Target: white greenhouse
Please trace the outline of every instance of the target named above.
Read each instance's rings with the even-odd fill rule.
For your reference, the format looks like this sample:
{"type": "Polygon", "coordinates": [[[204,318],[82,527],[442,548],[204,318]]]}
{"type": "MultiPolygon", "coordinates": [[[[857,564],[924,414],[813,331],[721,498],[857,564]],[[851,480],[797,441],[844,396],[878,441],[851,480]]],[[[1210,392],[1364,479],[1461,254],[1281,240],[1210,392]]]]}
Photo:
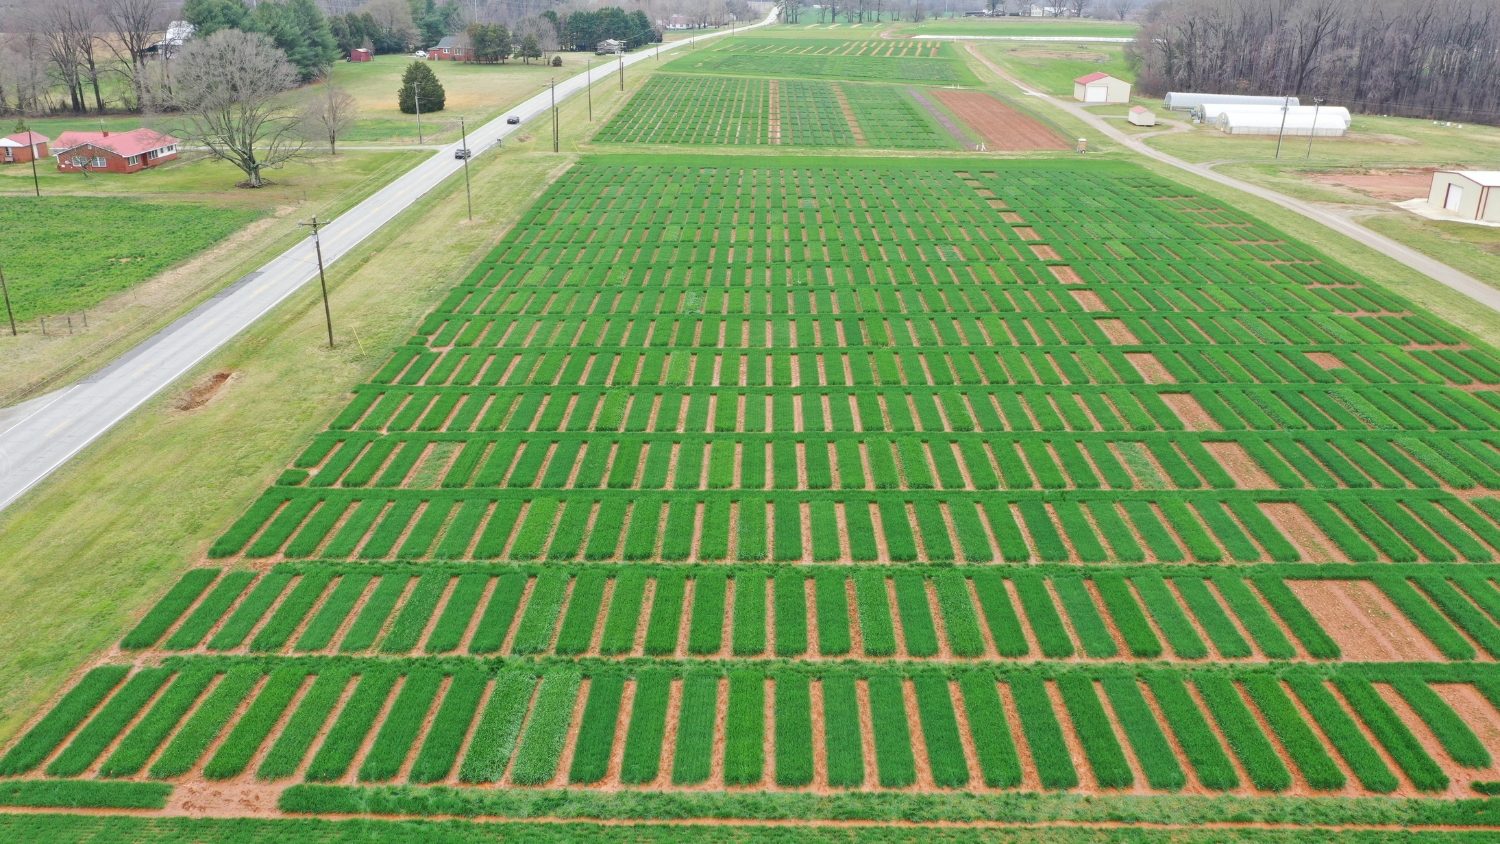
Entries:
{"type": "Polygon", "coordinates": [[[1281,110],[1271,112],[1249,112],[1227,111],[1220,114],[1217,127],[1228,134],[1245,135],[1327,136],[1341,137],[1346,135],[1349,127],[1344,118],[1336,113],[1318,113],[1315,124],[1313,113],[1287,113],[1284,122],[1281,110]]]}
{"type": "MultiPolygon", "coordinates": [[[[1281,105],[1206,103],[1194,108],[1191,113],[1192,118],[1196,121],[1213,125],[1217,125],[1221,116],[1227,112],[1256,113],[1268,113],[1280,115],[1283,109],[1281,105]]],[[[1287,109],[1289,118],[1299,115],[1306,115],[1309,119],[1316,111],[1322,123],[1322,115],[1329,114],[1339,116],[1347,127],[1353,120],[1348,108],[1336,106],[1292,106],[1287,109]]]]}
{"type": "MultiPolygon", "coordinates": [[[[1287,98],[1276,96],[1258,96],[1179,92],[1169,92],[1164,99],[1164,108],[1173,111],[1190,111],[1196,107],[1205,103],[1262,104],[1281,106],[1287,98]]],[[[1301,105],[1297,97],[1291,97],[1288,104],[1292,106],[1301,105]]]]}

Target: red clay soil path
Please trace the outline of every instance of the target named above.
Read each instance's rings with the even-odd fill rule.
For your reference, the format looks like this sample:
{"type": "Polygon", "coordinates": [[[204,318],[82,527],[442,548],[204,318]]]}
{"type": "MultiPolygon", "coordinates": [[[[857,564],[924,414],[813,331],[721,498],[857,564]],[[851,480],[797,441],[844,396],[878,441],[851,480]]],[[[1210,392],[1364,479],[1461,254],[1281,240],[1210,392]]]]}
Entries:
{"type": "Polygon", "coordinates": [[[1071,148],[1068,141],[1048,126],[988,94],[974,91],[939,90],[931,92],[940,102],[984,139],[987,149],[999,151],[1060,150],[1071,148]]]}

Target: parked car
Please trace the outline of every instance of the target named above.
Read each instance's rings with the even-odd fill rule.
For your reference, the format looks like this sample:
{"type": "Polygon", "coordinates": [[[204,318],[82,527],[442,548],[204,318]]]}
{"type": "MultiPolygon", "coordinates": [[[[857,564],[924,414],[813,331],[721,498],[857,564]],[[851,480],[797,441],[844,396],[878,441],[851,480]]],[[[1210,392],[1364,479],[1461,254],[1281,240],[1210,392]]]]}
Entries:
{"type": "Polygon", "coordinates": [[[413,55],[413,57],[419,59],[424,59],[428,57],[426,51],[418,50],[413,55]]]}
{"type": "Polygon", "coordinates": [[[518,116],[514,115],[510,115],[506,120],[507,124],[512,125],[516,125],[520,124],[521,120],[518,116]]]}
{"type": "Polygon", "coordinates": [[[454,154],[456,159],[469,159],[472,155],[472,150],[465,148],[457,148],[454,154]]]}

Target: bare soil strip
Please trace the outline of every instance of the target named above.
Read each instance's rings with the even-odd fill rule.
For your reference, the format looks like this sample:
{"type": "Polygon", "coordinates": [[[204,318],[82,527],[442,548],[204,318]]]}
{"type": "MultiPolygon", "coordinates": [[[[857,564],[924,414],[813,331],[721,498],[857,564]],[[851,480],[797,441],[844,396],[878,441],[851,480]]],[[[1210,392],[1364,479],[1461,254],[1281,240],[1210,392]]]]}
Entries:
{"type": "Polygon", "coordinates": [[[1473,771],[1467,776],[1477,779],[1493,780],[1500,776],[1500,713],[1474,685],[1467,683],[1435,683],[1430,685],[1438,695],[1444,699],[1474,732],[1484,747],[1489,751],[1494,762],[1487,768],[1473,771]]]}
{"type": "Polygon", "coordinates": [[[1169,384],[1176,383],[1176,379],[1166,368],[1152,352],[1135,352],[1133,353],[1125,353],[1125,357],[1138,371],[1147,384],[1169,384]]]}
{"type": "Polygon", "coordinates": [[[1287,580],[1287,584],[1339,646],[1345,661],[1374,662],[1401,661],[1445,661],[1441,653],[1390,601],[1372,582],[1361,580],[1287,580]]]}
{"type": "Polygon", "coordinates": [[[1394,687],[1386,683],[1372,683],[1377,692],[1392,709],[1426,751],[1450,779],[1450,785],[1444,796],[1452,797],[1471,796],[1466,784],[1477,778],[1474,770],[1463,767],[1450,756],[1434,733],[1394,687]]]}
{"type": "Polygon", "coordinates": [[[855,145],[859,147],[866,147],[870,145],[858,121],[853,112],[842,86],[838,84],[831,84],[832,89],[851,131],[855,145]]]}
{"type": "Polygon", "coordinates": [[[1203,445],[1232,478],[1239,489],[1274,489],[1278,486],[1251,457],[1240,443],[1226,441],[1204,442],[1203,445]]]}
{"type": "Polygon", "coordinates": [[[1190,431],[1219,431],[1223,429],[1203,407],[1193,395],[1185,393],[1162,393],[1158,396],[1178,417],[1190,431]]]}
{"type": "Polygon", "coordinates": [[[1071,148],[1068,140],[1046,125],[989,94],[976,91],[938,90],[932,92],[933,96],[983,139],[986,148],[1000,151],[1060,150],[1071,148]]]}
{"type": "Polygon", "coordinates": [[[1265,502],[1258,505],[1262,511],[1297,549],[1305,562],[1348,562],[1347,558],[1306,513],[1299,505],[1288,502],[1265,502]]]}

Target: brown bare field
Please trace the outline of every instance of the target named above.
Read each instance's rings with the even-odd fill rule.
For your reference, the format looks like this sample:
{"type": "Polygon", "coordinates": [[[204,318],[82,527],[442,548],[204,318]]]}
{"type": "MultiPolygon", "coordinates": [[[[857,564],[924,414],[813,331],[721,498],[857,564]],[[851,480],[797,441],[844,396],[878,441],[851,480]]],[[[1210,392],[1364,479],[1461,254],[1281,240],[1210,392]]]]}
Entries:
{"type": "Polygon", "coordinates": [[[1147,352],[1138,352],[1136,353],[1126,353],[1125,356],[1138,371],[1148,384],[1167,384],[1176,383],[1176,379],[1172,375],[1153,353],[1147,352]]]}
{"type": "Polygon", "coordinates": [[[1337,642],[1346,660],[1371,662],[1394,661],[1444,661],[1441,653],[1390,601],[1372,582],[1361,580],[1286,580],[1287,585],[1296,593],[1326,632],[1337,642]]]}
{"type": "Polygon", "coordinates": [[[973,91],[940,90],[933,92],[934,97],[983,138],[987,149],[1005,151],[1060,150],[1069,148],[1068,141],[1050,127],[986,93],[973,91]]]}
{"type": "Polygon", "coordinates": [[[1377,170],[1360,173],[1328,172],[1308,174],[1311,179],[1317,182],[1351,189],[1377,199],[1392,201],[1401,201],[1428,196],[1432,179],[1433,169],[1397,169],[1393,170],[1377,170]]]}

